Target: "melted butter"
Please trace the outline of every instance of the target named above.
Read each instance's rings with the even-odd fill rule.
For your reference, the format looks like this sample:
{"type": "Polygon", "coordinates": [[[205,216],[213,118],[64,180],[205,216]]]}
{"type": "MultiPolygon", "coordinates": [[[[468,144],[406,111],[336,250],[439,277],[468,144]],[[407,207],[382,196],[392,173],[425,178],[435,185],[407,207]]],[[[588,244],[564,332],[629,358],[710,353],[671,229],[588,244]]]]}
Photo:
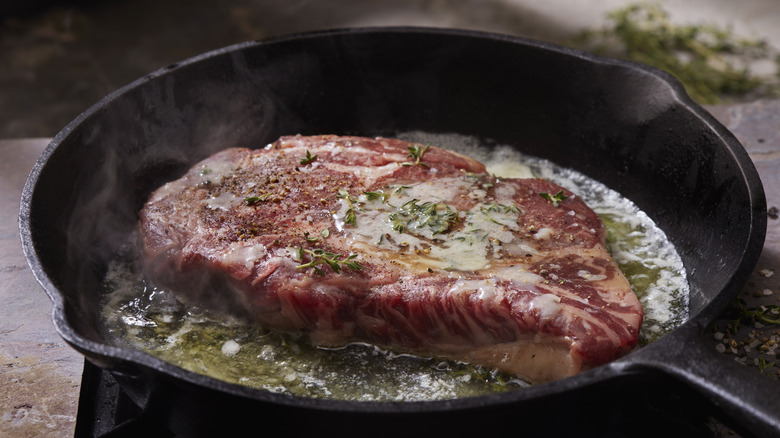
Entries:
{"type": "Polygon", "coordinates": [[[561,311],[560,303],[561,299],[557,296],[552,294],[540,294],[531,301],[531,309],[537,309],[541,312],[539,313],[540,320],[545,320],[553,318],[561,311]]]}
{"type": "Polygon", "coordinates": [[[241,242],[237,242],[232,244],[223,259],[223,263],[227,265],[241,265],[248,269],[252,269],[257,261],[266,255],[266,246],[256,244],[252,245],[241,242]]]}
{"type": "Polygon", "coordinates": [[[227,211],[232,209],[237,206],[242,202],[242,199],[235,196],[233,193],[223,192],[216,196],[203,199],[201,202],[203,204],[210,209],[215,210],[223,210],[227,211]]]}
{"type": "Polygon", "coordinates": [[[365,250],[373,247],[383,252],[383,256],[402,261],[410,266],[416,265],[454,271],[478,271],[489,267],[492,259],[501,257],[499,249],[513,255],[537,252],[526,242],[519,241],[513,232],[519,230],[518,219],[521,210],[511,202],[514,189],[501,190],[497,202],[487,203],[481,202],[468,210],[459,210],[452,204],[464,195],[475,201],[484,200],[486,193],[480,180],[464,175],[439,180],[434,184],[428,182],[389,186],[378,192],[358,194],[354,199],[341,198],[339,211],[334,215],[334,222],[338,230],[347,232],[355,250],[365,250]],[[347,215],[352,217],[348,224],[347,215]]]}
{"type": "Polygon", "coordinates": [[[207,183],[216,185],[220,184],[225,177],[233,176],[235,172],[235,164],[230,156],[225,156],[223,161],[212,159],[209,164],[201,167],[197,175],[196,185],[207,183]]]}
{"type": "Polygon", "coordinates": [[[397,170],[399,164],[392,163],[382,166],[352,166],[336,163],[329,163],[325,163],[325,167],[331,170],[342,173],[353,174],[368,184],[397,170]]]}
{"type": "Polygon", "coordinates": [[[480,300],[492,300],[501,298],[501,294],[500,290],[496,288],[495,279],[493,278],[487,278],[489,279],[472,280],[458,279],[449,290],[448,293],[452,295],[457,295],[474,293],[475,290],[480,300]]]}

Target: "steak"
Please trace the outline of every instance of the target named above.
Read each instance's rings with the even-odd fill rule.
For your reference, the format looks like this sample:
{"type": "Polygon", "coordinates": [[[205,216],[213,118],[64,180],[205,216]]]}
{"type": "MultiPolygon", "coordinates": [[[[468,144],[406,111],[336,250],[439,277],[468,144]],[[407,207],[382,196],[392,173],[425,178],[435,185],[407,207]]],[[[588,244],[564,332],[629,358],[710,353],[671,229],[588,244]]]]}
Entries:
{"type": "Polygon", "coordinates": [[[269,329],[306,335],[315,345],[338,346],[360,341],[396,351],[441,357],[498,369],[537,383],[565,377],[618,358],[636,345],[644,311],[605,245],[605,231],[599,217],[577,196],[564,188],[543,179],[504,179],[488,174],[480,162],[444,149],[394,139],[327,136],[285,136],[262,149],[230,148],[203,160],[180,178],[156,190],[140,212],[139,228],[146,273],[156,285],[170,289],[182,301],[249,319],[269,329]]]}

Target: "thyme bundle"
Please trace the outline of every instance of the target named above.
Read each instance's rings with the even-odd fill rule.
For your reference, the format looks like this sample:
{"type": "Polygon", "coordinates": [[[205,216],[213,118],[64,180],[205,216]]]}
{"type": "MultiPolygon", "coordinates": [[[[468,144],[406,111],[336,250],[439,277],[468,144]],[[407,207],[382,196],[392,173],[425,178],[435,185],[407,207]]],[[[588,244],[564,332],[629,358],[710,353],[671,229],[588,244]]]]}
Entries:
{"type": "MultiPolygon", "coordinates": [[[[735,36],[730,29],[706,24],[673,24],[668,13],[659,3],[642,2],[609,12],[607,16],[608,24],[602,28],[585,30],[572,39],[572,44],[595,53],[643,63],[663,70],[675,76],[685,87],[689,95],[702,104],[714,104],[751,93],[777,95],[777,87],[770,78],[761,78],[751,72],[749,65],[754,61],[770,59],[770,49],[766,41],[735,36]]],[[[776,58],[775,64],[780,63],[776,58]]]]}

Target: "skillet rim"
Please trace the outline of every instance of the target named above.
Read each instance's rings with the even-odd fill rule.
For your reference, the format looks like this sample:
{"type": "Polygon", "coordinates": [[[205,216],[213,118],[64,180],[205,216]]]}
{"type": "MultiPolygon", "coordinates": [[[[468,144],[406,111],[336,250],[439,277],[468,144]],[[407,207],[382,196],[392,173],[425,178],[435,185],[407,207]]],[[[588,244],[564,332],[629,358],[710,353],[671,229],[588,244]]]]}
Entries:
{"type": "Polygon", "coordinates": [[[47,166],[49,158],[76,128],[110,102],[146,83],[211,58],[250,48],[306,39],[359,34],[431,34],[496,41],[532,47],[583,60],[596,65],[613,66],[641,72],[658,78],[670,88],[673,100],[702,120],[724,145],[739,166],[751,194],[752,213],[748,238],[739,264],[729,276],[730,280],[702,309],[688,317],[682,326],[693,325],[706,326],[724,310],[741,288],[757,261],[765,239],[766,217],[759,212],[767,210],[763,189],[751,160],[738,140],[707,111],[688,96],[683,87],[672,75],[656,68],[633,62],[604,57],[576,49],[523,37],[473,30],[411,26],[387,26],[328,29],[295,33],[239,43],[209,51],[166,66],[137,79],[107,95],[83,112],[56,134],[34,165],[22,191],[19,222],[23,251],[33,274],[53,302],[52,319],[60,336],[89,360],[113,372],[123,373],[135,367],[161,372],[167,378],[181,379],[197,386],[252,400],[333,411],[390,413],[433,412],[442,410],[467,409],[513,403],[581,388],[630,374],[642,362],[643,352],[671,337],[683,327],[678,327],[652,344],[638,349],[610,363],[565,379],[500,393],[450,400],[399,402],[373,402],[321,399],[271,392],[230,383],[188,371],[138,350],[90,341],[81,335],[67,322],[65,298],[49,277],[37,255],[32,237],[30,210],[38,178],[47,166]]]}

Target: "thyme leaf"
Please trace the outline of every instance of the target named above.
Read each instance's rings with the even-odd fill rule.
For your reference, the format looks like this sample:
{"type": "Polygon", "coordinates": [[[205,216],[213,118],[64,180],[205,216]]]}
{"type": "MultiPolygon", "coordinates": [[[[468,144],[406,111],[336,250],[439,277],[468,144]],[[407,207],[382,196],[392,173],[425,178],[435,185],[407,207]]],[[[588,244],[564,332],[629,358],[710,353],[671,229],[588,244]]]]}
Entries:
{"type": "Polygon", "coordinates": [[[244,200],[245,205],[250,206],[252,206],[258,203],[267,201],[271,195],[272,194],[268,193],[260,196],[254,196],[246,197],[244,200]]]}
{"type": "Polygon", "coordinates": [[[372,192],[364,191],[363,193],[368,201],[371,201],[381,199],[384,203],[386,200],[390,195],[391,194],[380,192],[372,192]]]}
{"type": "Polygon", "coordinates": [[[544,192],[539,193],[540,196],[545,199],[552,202],[553,206],[557,208],[560,205],[558,204],[569,197],[564,195],[562,190],[553,195],[548,193],[544,192]]]}
{"type": "Polygon", "coordinates": [[[309,164],[317,159],[318,155],[311,155],[310,151],[306,149],[306,156],[300,160],[300,164],[303,165],[309,164]]]}
{"type": "Polygon", "coordinates": [[[306,231],[303,233],[304,237],[305,240],[309,242],[316,242],[320,240],[321,239],[325,239],[329,236],[330,232],[328,228],[324,228],[319,233],[320,237],[316,237],[311,235],[310,232],[306,231]]]}

